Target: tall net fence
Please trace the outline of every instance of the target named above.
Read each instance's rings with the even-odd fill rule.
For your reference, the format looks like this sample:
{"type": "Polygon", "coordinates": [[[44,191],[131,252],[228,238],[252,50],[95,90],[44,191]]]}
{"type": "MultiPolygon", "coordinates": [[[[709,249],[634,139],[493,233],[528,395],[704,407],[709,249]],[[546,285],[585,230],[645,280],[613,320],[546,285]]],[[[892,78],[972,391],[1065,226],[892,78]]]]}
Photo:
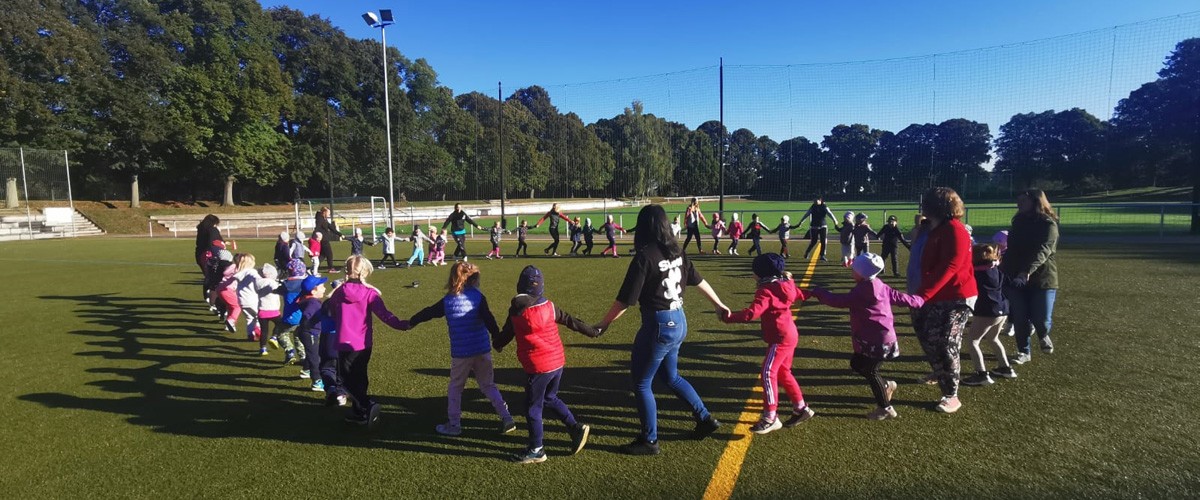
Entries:
{"type": "Polygon", "coordinates": [[[1200,58],[1185,42],[1200,36],[1200,12],[1030,42],[919,57],[843,63],[754,66],[733,64],[609,81],[535,87],[505,84],[504,103],[492,98],[493,111],[476,113],[481,127],[475,139],[475,155],[463,160],[467,181],[462,189],[408,195],[413,198],[498,199],[503,184],[509,198],[635,197],[741,195],[770,200],[803,200],[824,194],[832,199],[911,200],[931,185],[951,186],[972,200],[1009,199],[1015,190],[1035,186],[1056,193],[1082,193],[1137,186],[1190,185],[1194,182],[1176,155],[1130,148],[1135,141],[1115,126],[1120,103],[1145,84],[1155,82],[1171,58],[1200,58]]]}

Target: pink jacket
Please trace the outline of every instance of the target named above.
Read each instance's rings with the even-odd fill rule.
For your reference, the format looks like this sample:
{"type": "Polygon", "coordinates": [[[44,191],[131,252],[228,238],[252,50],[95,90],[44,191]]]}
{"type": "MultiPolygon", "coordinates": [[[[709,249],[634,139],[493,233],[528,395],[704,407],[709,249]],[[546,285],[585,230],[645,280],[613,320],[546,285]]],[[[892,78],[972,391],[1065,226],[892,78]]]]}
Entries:
{"type": "Polygon", "coordinates": [[[325,306],[337,325],[337,350],[344,352],[353,352],[371,348],[373,344],[373,323],[368,313],[372,313],[390,327],[400,329],[403,322],[387,309],[377,289],[363,283],[350,281],[338,288],[328,299],[325,306]]]}
{"type": "Polygon", "coordinates": [[[850,309],[851,334],[855,353],[877,358],[891,358],[898,354],[898,346],[894,326],[892,304],[895,303],[913,308],[920,308],[925,303],[921,297],[896,291],[879,279],[859,281],[847,294],[834,294],[821,288],[813,288],[813,293],[821,303],[834,307],[850,309]]]}

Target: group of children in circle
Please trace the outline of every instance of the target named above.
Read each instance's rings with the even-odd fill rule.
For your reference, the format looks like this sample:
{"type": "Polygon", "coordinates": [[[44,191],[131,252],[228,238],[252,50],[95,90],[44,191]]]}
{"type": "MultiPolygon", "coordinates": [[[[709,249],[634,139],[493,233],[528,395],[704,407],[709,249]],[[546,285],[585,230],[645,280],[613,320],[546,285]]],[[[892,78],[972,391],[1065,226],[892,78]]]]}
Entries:
{"type": "MultiPolygon", "coordinates": [[[[350,406],[347,422],[370,427],[378,421],[381,407],[367,393],[367,368],[373,343],[372,314],[394,329],[406,330],[436,318],[446,318],[449,331],[451,362],[447,421],[434,429],[442,435],[455,436],[461,433],[461,395],[467,379],[473,376],[499,416],[498,430],[505,434],[516,429],[515,421],[494,380],[491,353],[516,340],[518,357],[529,378],[526,388],[526,415],[530,431],[529,445],[513,458],[522,464],[544,461],[542,411],[548,405],[564,424],[571,439],[571,453],[578,453],[586,445],[591,427],[578,422],[556,393],[565,361],[558,323],[594,338],[603,332],[556,308],[545,297],[545,280],[540,269],[529,265],[521,273],[505,324],[501,329],[479,287],[480,269],[465,259],[452,265],[444,297],[406,320],[398,319],[383,303],[379,290],[366,283],[375,266],[362,253],[362,230],[355,230],[351,240],[352,254],[345,264],[346,279],[331,282],[329,294],[315,259],[311,270],[302,258],[320,251],[304,245],[303,235],[280,234],[274,262],[256,269],[256,258],[248,253],[231,254],[220,240],[213,242],[204,270],[204,297],[229,332],[236,332],[238,320],[244,315],[246,338],[258,343],[260,355],[269,356],[269,347],[283,350],[285,365],[301,364],[300,378],[312,380],[310,389],[324,393],[327,406],[350,406]]],[[[870,252],[861,236],[883,238],[885,255],[891,245],[893,264],[896,241],[909,246],[892,216],[879,234],[871,230],[864,215],[847,213],[837,230],[853,239],[843,245],[843,264],[853,271],[855,286],[846,294],[836,294],[820,288],[801,290],[786,270],[786,238],[781,254],[763,253],[755,240],[757,255],[751,266],[757,280],[756,297],[745,310],[721,315],[722,322],[762,321],[763,339],[771,346],[762,367],[763,414],[750,431],[760,434],[799,424],[816,414],[806,403],[791,367],[798,334],[791,307],[812,297],[829,306],[850,309],[852,349],[851,368],[866,379],[877,405],[866,417],[876,421],[898,416],[891,403],[898,384],[879,375],[880,364],[899,355],[891,308],[894,304],[920,309],[924,301],[918,296],[895,291],[876,277],[886,269],[883,257],[870,252]],[[793,416],[786,423],[777,416],[780,383],[793,404],[793,416]]],[[[991,383],[990,376],[1016,378],[997,334],[1004,329],[1001,281],[996,265],[1003,251],[1004,233],[1000,232],[995,243],[973,246],[980,301],[975,307],[976,318],[967,337],[978,374],[963,381],[969,386],[991,383]],[[984,365],[980,344],[992,344],[1002,365],[989,373],[984,365]]],[[[414,242],[413,262],[421,263],[423,243],[434,244],[429,263],[444,264],[445,236],[430,226],[431,239],[416,228],[408,239],[414,242]]],[[[385,260],[394,263],[394,233],[389,229],[383,237],[385,260]]],[[[785,216],[774,232],[794,230],[785,216]]],[[[731,236],[743,234],[735,213],[731,236]]],[[[755,214],[748,231],[764,230],[755,214]]],[[[622,229],[608,218],[609,234],[622,229]]],[[[719,215],[707,226],[723,226],[719,215]]],[[[498,253],[498,239],[493,238],[493,252],[498,253]]],[[[736,236],[730,254],[737,255],[736,236]]],[[[618,255],[610,236],[612,256],[618,255]]],[[[678,234],[678,221],[671,230],[678,234]]]]}

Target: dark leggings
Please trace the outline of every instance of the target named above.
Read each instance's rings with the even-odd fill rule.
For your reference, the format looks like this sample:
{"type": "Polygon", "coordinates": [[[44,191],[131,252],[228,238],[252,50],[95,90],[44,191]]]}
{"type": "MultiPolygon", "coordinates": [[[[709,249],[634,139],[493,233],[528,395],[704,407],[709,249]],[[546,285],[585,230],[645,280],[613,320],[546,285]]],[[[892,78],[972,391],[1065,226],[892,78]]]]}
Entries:
{"type": "Polygon", "coordinates": [[[593,241],[587,241],[586,240],[585,245],[583,252],[584,255],[589,255],[591,254],[593,249],[594,243],[593,241]]]}
{"type": "Polygon", "coordinates": [[[703,253],[702,242],[698,226],[693,226],[689,225],[686,229],[686,237],[683,246],[683,250],[686,254],[687,247],[695,237],[697,249],[700,253],[703,253]]]}
{"type": "Polygon", "coordinates": [[[827,241],[827,227],[823,226],[819,227],[810,227],[810,244],[805,253],[805,257],[807,259],[818,242],[821,244],[821,256],[823,259],[826,255],[827,241]]]}
{"type": "Polygon", "coordinates": [[[574,429],[578,424],[573,415],[567,406],[557,395],[564,369],[560,368],[551,372],[538,374],[529,374],[525,388],[526,404],[526,415],[529,428],[529,449],[533,450],[543,447],[543,418],[544,410],[548,408],[569,428],[574,429]]]}
{"type": "Polygon", "coordinates": [[[731,238],[731,242],[728,248],[729,252],[736,252],[738,247],[738,244],[740,240],[739,238],[731,238]]]}
{"type": "Polygon", "coordinates": [[[453,254],[456,258],[459,258],[467,256],[467,253],[465,249],[466,242],[465,241],[465,233],[459,234],[454,232],[453,236],[456,246],[456,248],[453,254]]]}
{"type": "Polygon", "coordinates": [[[327,269],[335,269],[334,260],[332,242],[324,239],[321,243],[320,257],[325,260],[327,269]]]}
{"type": "Polygon", "coordinates": [[[304,332],[296,335],[298,339],[304,347],[305,351],[305,358],[303,366],[305,370],[309,371],[311,379],[314,383],[318,380],[321,380],[321,355],[318,335],[314,335],[308,332],[304,332]]]}
{"type": "Polygon", "coordinates": [[[894,246],[883,245],[881,257],[886,264],[890,259],[893,275],[898,274],[897,259],[897,248],[894,246]]]}
{"type": "Polygon", "coordinates": [[[579,249],[580,249],[583,244],[579,241],[574,241],[570,252],[572,255],[577,254],[579,249]]]}
{"type": "Polygon", "coordinates": [[[865,378],[870,387],[876,402],[880,408],[890,406],[890,402],[887,399],[885,382],[879,373],[879,369],[884,360],[880,358],[872,358],[855,352],[850,359],[850,365],[851,369],[865,378]]]}
{"type": "Polygon", "coordinates": [[[714,236],[713,250],[714,254],[718,250],[718,246],[720,242],[720,238],[716,236],[714,236]]]}
{"type": "Polygon", "coordinates": [[[760,244],[761,242],[760,238],[752,238],[752,245],[748,251],[747,255],[754,255],[756,252],[761,255],[762,251],[760,244]]]}
{"type": "Polygon", "coordinates": [[[353,404],[352,414],[361,418],[366,416],[371,405],[375,404],[368,394],[368,375],[367,370],[369,361],[371,357],[371,348],[358,351],[340,352],[338,358],[338,373],[343,388],[351,397],[353,404]]]}
{"type": "Polygon", "coordinates": [[[552,239],[552,243],[543,251],[547,254],[552,253],[557,253],[557,249],[559,245],[560,240],[560,236],[558,228],[550,228],[549,232],[552,239]]]}
{"type": "Polygon", "coordinates": [[[523,239],[519,239],[516,253],[513,255],[523,255],[527,256],[527,242],[523,239]]]}

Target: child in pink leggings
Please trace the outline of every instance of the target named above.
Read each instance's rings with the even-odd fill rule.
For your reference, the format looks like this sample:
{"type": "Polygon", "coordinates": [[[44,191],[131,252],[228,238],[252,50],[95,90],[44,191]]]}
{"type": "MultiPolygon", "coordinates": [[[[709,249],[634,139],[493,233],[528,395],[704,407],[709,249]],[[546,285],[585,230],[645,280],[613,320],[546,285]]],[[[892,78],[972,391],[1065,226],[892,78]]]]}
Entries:
{"type": "Polygon", "coordinates": [[[750,322],[761,317],[763,340],[769,345],[762,366],[761,378],[764,391],[764,409],[761,418],[750,430],[757,434],[766,434],[785,426],[790,428],[811,418],[815,413],[805,402],[801,388],[791,372],[795,349],[798,343],[798,333],[791,311],[792,303],[805,301],[809,295],[796,286],[789,273],[785,271],[785,259],[777,253],[758,254],[751,265],[758,280],[758,286],[753,300],[749,307],[721,319],[728,323],[750,322]],[[781,384],[793,403],[793,414],[785,424],[777,417],[778,393],[781,384]]]}

